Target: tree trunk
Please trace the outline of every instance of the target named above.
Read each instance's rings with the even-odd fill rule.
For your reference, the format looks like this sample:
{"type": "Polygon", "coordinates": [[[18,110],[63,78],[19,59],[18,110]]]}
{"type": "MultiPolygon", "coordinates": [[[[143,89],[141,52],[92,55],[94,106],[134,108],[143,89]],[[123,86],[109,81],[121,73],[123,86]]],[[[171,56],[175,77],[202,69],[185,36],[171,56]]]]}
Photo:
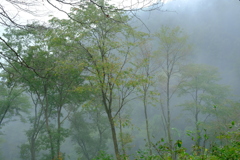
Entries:
{"type": "Polygon", "coordinates": [[[148,118],[147,111],[147,93],[146,92],[148,91],[144,90],[144,100],[143,98],[144,106],[144,112],[146,125],[147,137],[148,143],[147,141],[150,155],[152,155],[152,147],[151,149],[152,145],[151,147],[151,142],[149,130],[148,118]]]}
{"type": "Polygon", "coordinates": [[[113,118],[112,115],[112,109],[111,111],[112,103],[112,99],[111,95],[113,94],[110,94],[110,97],[107,101],[107,97],[103,89],[102,90],[102,98],[104,107],[106,112],[108,116],[108,122],[109,120],[112,136],[112,138],[114,146],[115,155],[117,160],[120,160],[120,156],[119,151],[117,138],[116,133],[116,131],[113,118]],[[108,100],[108,104],[107,102],[108,100]]]}
{"type": "Polygon", "coordinates": [[[170,106],[170,81],[171,75],[172,74],[168,73],[167,78],[167,127],[168,139],[169,147],[171,154],[173,160],[177,159],[176,158],[175,151],[174,153],[174,148],[172,143],[171,130],[171,121],[170,106]]]}
{"type": "Polygon", "coordinates": [[[199,112],[198,103],[198,90],[196,87],[195,96],[195,103],[196,107],[195,114],[195,121],[196,133],[195,142],[196,140],[195,145],[197,148],[197,155],[200,155],[201,152],[200,145],[201,138],[199,126],[198,122],[199,124],[198,116],[199,112]]]}
{"type": "Polygon", "coordinates": [[[126,156],[126,152],[124,144],[123,135],[122,126],[121,113],[120,111],[119,114],[119,123],[120,133],[121,145],[122,151],[124,156],[126,156]]]}
{"type": "Polygon", "coordinates": [[[108,113],[108,121],[109,119],[111,129],[113,142],[114,146],[114,149],[116,157],[117,160],[120,160],[120,156],[119,151],[117,138],[116,133],[115,127],[112,115],[110,114],[112,113],[108,113]]]}
{"type": "Polygon", "coordinates": [[[35,160],[36,156],[35,158],[35,139],[33,135],[31,138],[31,140],[30,145],[31,143],[30,148],[31,160],[35,160]]]}
{"type": "Polygon", "coordinates": [[[46,93],[44,93],[46,97],[45,104],[45,111],[44,109],[45,120],[46,128],[49,139],[50,147],[51,159],[54,159],[55,156],[54,147],[53,141],[52,134],[51,130],[49,126],[49,119],[48,112],[49,108],[48,101],[47,92],[47,88],[48,87],[44,86],[44,92],[46,93]]]}
{"type": "Polygon", "coordinates": [[[60,143],[61,129],[61,118],[60,120],[61,114],[61,107],[60,105],[58,109],[57,122],[57,126],[58,124],[57,129],[57,155],[59,159],[61,155],[59,154],[61,154],[60,151],[60,147],[61,141],[60,143]]]}

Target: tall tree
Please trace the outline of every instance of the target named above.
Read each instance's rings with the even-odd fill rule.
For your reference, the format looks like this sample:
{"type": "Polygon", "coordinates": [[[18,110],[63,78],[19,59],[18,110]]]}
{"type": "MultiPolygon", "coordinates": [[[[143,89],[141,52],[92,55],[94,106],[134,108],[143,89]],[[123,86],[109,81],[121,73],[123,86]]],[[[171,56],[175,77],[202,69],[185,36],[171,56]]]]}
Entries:
{"type": "Polygon", "coordinates": [[[155,34],[159,47],[157,51],[158,55],[159,53],[160,60],[159,62],[161,66],[160,76],[161,74],[161,80],[160,84],[162,87],[160,91],[161,99],[161,106],[163,118],[166,126],[166,130],[169,147],[172,152],[172,158],[175,159],[173,151],[172,135],[171,130],[171,105],[170,103],[173,96],[178,88],[177,86],[181,83],[180,82],[178,76],[180,72],[179,70],[181,65],[183,65],[188,55],[190,54],[191,48],[187,41],[187,37],[179,27],[172,28],[165,26],[163,26],[158,33],[155,34]]]}
{"type": "Polygon", "coordinates": [[[196,147],[200,147],[202,138],[201,133],[203,129],[202,127],[202,123],[205,122],[210,115],[213,115],[215,106],[222,105],[226,99],[228,94],[228,87],[223,85],[218,84],[220,77],[218,73],[216,68],[207,65],[195,64],[191,64],[183,67],[182,70],[182,76],[184,77],[184,81],[180,84],[179,89],[179,96],[187,95],[189,96],[188,100],[184,101],[186,102],[182,104],[186,110],[190,111],[193,115],[194,119],[195,133],[195,143],[196,147]],[[207,116],[202,116],[205,114],[207,116]]]}
{"type": "MultiPolygon", "coordinates": [[[[30,151],[32,159],[35,159],[35,147],[31,146],[35,143],[37,137],[44,137],[40,145],[45,146],[46,150],[50,149],[50,155],[51,159],[57,158],[61,152],[60,147],[65,137],[67,137],[67,129],[62,127],[64,122],[69,115],[68,112],[72,112],[68,108],[73,105],[76,97],[80,95],[73,92],[71,92],[81,85],[84,79],[80,76],[82,71],[82,67],[81,63],[74,63],[78,60],[74,56],[74,54],[70,54],[66,52],[67,46],[64,51],[59,49],[63,46],[64,39],[61,40],[56,38],[51,37],[52,30],[41,25],[35,24],[31,24],[34,28],[38,28],[38,30],[32,29],[27,30],[25,29],[11,29],[4,35],[7,40],[8,44],[11,44],[11,49],[2,45],[2,49],[9,58],[5,58],[7,63],[4,67],[7,73],[16,75],[16,79],[13,80],[18,83],[19,86],[26,89],[26,92],[32,95],[33,100],[35,107],[35,112],[34,117],[31,117],[32,127],[27,134],[29,139],[30,151]],[[19,59],[15,57],[15,49],[19,53],[21,53],[21,60],[28,65],[35,67],[34,71],[28,68],[20,66],[19,59]],[[41,132],[39,131],[45,128],[45,132],[41,132]],[[54,119],[57,123],[52,123],[54,119]],[[38,136],[40,132],[41,136],[38,136]]],[[[84,100],[80,97],[78,97],[78,102],[84,100]]]]}
{"type": "Polygon", "coordinates": [[[149,149],[150,155],[152,155],[152,149],[151,134],[150,129],[149,118],[148,114],[149,106],[154,106],[156,101],[157,101],[159,95],[157,89],[156,91],[157,73],[159,70],[159,65],[156,56],[156,54],[154,54],[153,49],[147,41],[140,46],[140,50],[138,54],[138,56],[135,63],[137,64],[139,68],[139,72],[142,76],[142,80],[139,90],[140,88],[139,93],[143,103],[145,120],[146,130],[147,141],[147,145],[149,149]]]}
{"type": "MultiPolygon", "coordinates": [[[[89,3],[85,6],[79,6],[79,8],[72,8],[71,16],[78,21],[68,20],[60,20],[54,17],[51,22],[57,28],[61,28],[60,32],[64,31],[67,39],[78,46],[72,49],[85,50],[86,76],[93,89],[100,93],[104,109],[107,115],[111,130],[115,153],[117,159],[120,159],[116,128],[115,127],[114,120],[122,108],[123,106],[118,107],[113,105],[113,104],[118,86],[122,86],[126,83],[126,90],[129,91],[136,86],[135,74],[129,62],[133,54],[134,48],[136,48],[138,42],[138,38],[144,36],[144,34],[136,32],[133,28],[128,25],[129,17],[122,12],[112,12],[109,10],[104,15],[100,7],[89,3]],[[87,24],[77,23],[77,21],[84,22],[90,22],[87,24]],[[115,23],[120,22],[122,23],[115,23]]],[[[97,3],[110,7],[114,10],[114,7],[101,0],[97,3]]],[[[126,97],[121,100],[125,101],[126,97]]]]}

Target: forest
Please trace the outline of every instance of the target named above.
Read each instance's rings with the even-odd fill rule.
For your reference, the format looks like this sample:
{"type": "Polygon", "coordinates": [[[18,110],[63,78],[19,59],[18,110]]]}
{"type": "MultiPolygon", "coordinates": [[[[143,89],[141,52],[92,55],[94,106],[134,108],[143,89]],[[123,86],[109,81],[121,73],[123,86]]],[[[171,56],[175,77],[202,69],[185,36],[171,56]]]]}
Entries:
{"type": "MultiPolygon", "coordinates": [[[[82,5],[71,7],[67,19],[52,15],[47,22],[33,21],[24,26],[5,27],[0,39],[0,159],[15,160],[158,160],[235,160],[240,159],[240,121],[239,82],[240,78],[239,69],[239,31],[234,30],[240,25],[231,23],[232,28],[228,28],[224,25],[220,26],[228,15],[230,10],[234,12],[238,9],[221,10],[222,6],[234,6],[234,2],[224,1],[219,3],[206,1],[199,3],[207,8],[202,13],[194,27],[190,27],[189,21],[197,21],[195,17],[189,17],[185,11],[198,12],[196,8],[177,8],[184,5],[184,0],[177,2],[173,1],[163,4],[163,11],[151,10],[147,13],[141,10],[133,14],[128,11],[121,10],[104,0],[88,1],[82,5]],[[211,16],[215,18],[215,11],[221,11],[222,21],[218,21],[211,25],[211,16]],[[205,13],[209,9],[212,14],[205,13]],[[205,23],[201,24],[202,19],[205,23]]],[[[240,2],[235,3],[240,7],[240,2]]],[[[236,16],[240,14],[236,11],[236,16]]]]}

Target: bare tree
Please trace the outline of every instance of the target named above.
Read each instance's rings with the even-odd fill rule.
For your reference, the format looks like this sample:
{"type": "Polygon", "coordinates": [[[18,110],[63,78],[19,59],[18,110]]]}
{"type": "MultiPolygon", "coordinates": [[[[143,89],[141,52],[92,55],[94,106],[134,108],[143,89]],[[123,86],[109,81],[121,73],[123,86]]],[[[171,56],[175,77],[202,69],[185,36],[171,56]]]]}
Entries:
{"type": "MultiPolygon", "coordinates": [[[[0,24],[4,25],[5,26],[24,26],[24,24],[19,23],[20,18],[29,19],[25,17],[21,17],[20,13],[24,12],[34,16],[37,17],[43,16],[47,16],[52,13],[57,11],[66,14],[69,18],[73,18],[68,12],[70,8],[80,6],[84,6],[88,4],[89,3],[91,3],[95,5],[100,8],[105,15],[109,17],[108,12],[128,11],[134,15],[134,12],[142,10],[147,11],[159,9],[161,8],[163,4],[163,0],[127,0],[115,1],[114,4],[115,8],[109,7],[111,6],[106,6],[103,4],[99,3],[95,0],[51,0],[53,1],[47,0],[2,0],[0,6],[0,24]]],[[[82,23],[86,23],[84,22],[79,22],[82,23]]]]}

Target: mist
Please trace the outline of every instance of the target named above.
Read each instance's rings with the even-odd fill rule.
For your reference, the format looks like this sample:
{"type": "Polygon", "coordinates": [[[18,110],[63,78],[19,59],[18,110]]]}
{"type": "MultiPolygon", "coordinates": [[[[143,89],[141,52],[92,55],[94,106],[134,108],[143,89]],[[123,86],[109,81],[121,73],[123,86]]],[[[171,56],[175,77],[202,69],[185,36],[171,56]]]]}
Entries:
{"type": "MultiPolygon", "coordinates": [[[[188,42],[192,48],[192,54],[186,63],[192,63],[208,65],[217,68],[221,79],[218,84],[229,86],[231,92],[228,98],[238,102],[240,93],[239,87],[240,77],[240,18],[240,1],[236,0],[173,0],[165,3],[161,9],[149,11],[138,11],[134,13],[133,21],[138,30],[143,31],[149,34],[153,34],[160,31],[163,26],[168,26],[174,28],[179,26],[188,37],[188,42]]],[[[145,150],[146,138],[143,138],[146,133],[145,126],[144,111],[141,100],[137,99],[132,101],[123,109],[122,114],[128,114],[134,129],[128,128],[123,129],[125,132],[131,134],[133,139],[129,145],[126,152],[130,155],[128,159],[134,159],[134,154],[139,150],[145,150]]],[[[28,142],[24,132],[30,125],[19,121],[11,121],[1,128],[3,142],[1,142],[0,153],[3,159],[12,160],[18,160],[20,155],[18,146],[28,142]]],[[[183,146],[187,148],[189,154],[193,143],[187,135],[185,131],[193,129],[194,124],[191,120],[190,111],[186,111],[178,105],[191,97],[190,96],[182,97],[175,95],[173,97],[171,110],[173,118],[172,117],[173,139],[176,140],[179,138],[184,142],[183,146]]],[[[162,117],[160,115],[161,111],[158,104],[155,106],[149,103],[148,113],[152,140],[158,140],[166,136],[161,126],[162,117]]],[[[78,153],[74,151],[77,145],[72,143],[73,139],[68,137],[62,145],[63,150],[66,154],[65,158],[71,160],[78,157],[78,153]]],[[[112,141],[106,139],[107,152],[113,155],[114,151],[112,141]]],[[[158,47],[158,43],[152,43],[154,48],[158,47]]],[[[90,125],[91,118],[89,114],[87,118],[90,125]]],[[[211,115],[210,120],[215,120],[211,115]]],[[[203,115],[199,117],[204,119],[203,115]]],[[[82,152],[80,156],[84,157],[82,152]]]]}
{"type": "Polygon", "coordinates": [[[149,32],[153,33],[159,30],[162,25],[173,26],[179,26],[186,32],[189,37],[189,42],[193,45],[193,49],[194,55],[193,62],[207,64],[212,65],[218,68],[222,75],[223,83],[233,86],[234,92],[239,94],[239,89],[234,86],[238,86],[239,78],[239,73],[238,66],[240,58],[239,52],[240,48],[240,38],[239,40],[240,35],[239,30],[240,26],[240,22],[238,17],[240,17],[240,13],[239,9],[240,3],[236,0],[226,0],[220,1],[214,0],[210,1],[204,0],[196,0],[192,1],[188,0],[174,0],[169,2],[164,5],[161,11],[153,11],[149,13],[144,12],[138,14],[143,22],[145,26],[149,32]]]}

